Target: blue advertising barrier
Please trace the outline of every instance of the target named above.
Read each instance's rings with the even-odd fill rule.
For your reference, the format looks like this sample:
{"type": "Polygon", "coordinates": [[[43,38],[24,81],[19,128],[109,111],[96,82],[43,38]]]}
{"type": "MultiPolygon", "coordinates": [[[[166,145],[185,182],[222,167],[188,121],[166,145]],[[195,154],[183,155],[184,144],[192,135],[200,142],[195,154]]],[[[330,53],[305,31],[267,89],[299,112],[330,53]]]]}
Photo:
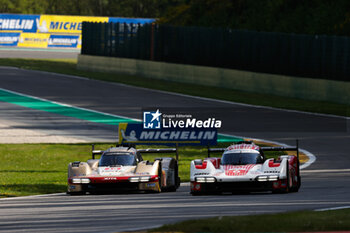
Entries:
{"type": "Polygon", "coordinates": [[[81,49],[82,31],[82,22],[115,23],[121,23],[129,28],[136,28],[136,25],[142,25],[146,23],[151,23],[155,21],[154,19],[130,18],[104,17],[82,16],[49,15],[33,15],[11,14],[0,14],[0,46],[34,47],[35,48],[74,48],[81,49]]]}
{"type": "Polygon", "coordinates": [[[144,129],[142,123],[119,123],[119,144],[153,144],[172,145],[176,144],[183,145],[217,145],[217,129],[215,128],[175,128],[148,129],[144,129]]]}
{"type": "Polygon", "coordinates": [[[17,46],[20,34],[21,33],[0,33],[0,45],[3,46],[17,46]]]}

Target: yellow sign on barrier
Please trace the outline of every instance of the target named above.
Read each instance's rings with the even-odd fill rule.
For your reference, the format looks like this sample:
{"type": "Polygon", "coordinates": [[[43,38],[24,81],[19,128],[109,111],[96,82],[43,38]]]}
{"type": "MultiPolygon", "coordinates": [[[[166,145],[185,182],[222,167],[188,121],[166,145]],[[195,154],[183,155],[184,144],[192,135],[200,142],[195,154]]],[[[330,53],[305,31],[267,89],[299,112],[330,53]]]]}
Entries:
{"type": "Polygon", "coordinates": [[[82,23],[83,21],[94,22],[103,22],[107,23],[109,19],[108,17],[96,17],[74,16],[69,16],[47,15],[41,15],[40,20],[38,24],[37,31],[41,33],[53,33],[60,34],[58,33],[67,34],[81,34],[82,27],[82,23]]]}
{"type": "Polygon", "coordinates": [[[50,35],[51,34],[41,33],[21,33],[20,37],[19,38],[17,46],[20,47],[26,47],[43,48],[47,48],[48,43],[50,35]]]}

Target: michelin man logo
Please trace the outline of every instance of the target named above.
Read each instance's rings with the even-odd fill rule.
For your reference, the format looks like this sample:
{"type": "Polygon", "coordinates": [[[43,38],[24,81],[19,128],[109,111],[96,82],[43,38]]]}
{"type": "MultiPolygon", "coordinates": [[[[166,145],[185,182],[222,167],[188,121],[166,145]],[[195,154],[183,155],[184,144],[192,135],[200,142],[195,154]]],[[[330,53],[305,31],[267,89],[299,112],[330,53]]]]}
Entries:
{"type": "Polygon", "coordinates": [[[44,33],[50,32],[49,31],[47,27],[47,24],[45,20],[43,20],[41,26],[40,23],[39,19],[36,19],[36,24],[39,32],[44,33]]]}
{"type": "Polygon", "coordinates": [[[136,133],[133,129],[130,133],[129,136],[126,135],[123,129],[122,128],[121,132],[123,140],[128,141],[126,142],[131,141],[138,141],[138,138],[136,137],[136,133]]]}
{"type": "Polygon", "coordinates": [[[159,110],[158,108],[156,112],[144,112],[143,115],[143,128],[146,129],[160,129],[161,127],[161,117],[162,113],[159,112],[159,110]]]}

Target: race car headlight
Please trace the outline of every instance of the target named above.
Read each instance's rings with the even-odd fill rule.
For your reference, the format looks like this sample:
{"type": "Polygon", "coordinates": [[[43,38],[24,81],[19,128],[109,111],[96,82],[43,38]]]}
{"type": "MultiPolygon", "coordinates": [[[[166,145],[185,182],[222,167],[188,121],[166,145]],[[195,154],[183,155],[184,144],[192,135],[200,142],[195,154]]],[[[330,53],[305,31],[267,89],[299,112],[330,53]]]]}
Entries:
{"type": "Polygon", "coordinates": [[[267,181],[268,177],[266,176],[261,176],[257,177],[257,180],[261,182],[263,181],[267,181]]]}
{"type": "Polygon", "coordinates": [[[278,180],[278,176],[276,175],[272,176],[270,176],[268,177],[268,181],[277,181],[278,180]]]}
{"type": "Polygon", "coordinates": [[[195,181],[199,183],[205,183],[205,178],[203,177],[197,177],[196,179],[195,177],[195,181]]]}
{"type": "Polygon", "coordinates": [[[73,178],[72,180],[71,178],[71,183],[76,184],[85,184],[90,183],[90,179],[88,178],[73,178]]]}
{"type": "Polygon", "coordinates": [[[213,183],[217,180],[213,177],[207,177],[206,180],[207,183],[213,183]]]}
{"type": "Polygon", "coordinates": [[[140,178],[141,177],[130,177],[129,180],[131,182],[139,182],[140,178]]]}
{"type": "Polygon", "coordinates": [[[279,177],[277,175],[273,175],[271,176],[259,176],[257,177],[257,181],[263,182],[270,181],[277,181],[279,177]]]}
{"type": "Polygon", "coordinates": [[[140,177],[130,177],[129,180],[131,182],[149,182],[151,178],[150,176],[142,176],[140,177]]]}
{"type": "Polygon", "coordinates": [[[140,182],[146,182],[150,181],[150,177],[148,176],[146,177],[140,177],[140,182]]]}
{"type": "Polygon", "coordinates": [[[81,181],[82,184],[85,184],[90,183],[90,179],[88,178],[82,178],[81,181]]]}
{"type": "Polygon", "coordinates": [[[196,182],[201,183],[214,183],[216,181],[215,177],[196,177],[195,180],[196,182]]]}
{"type": "Polygon", "coordinates": [[[77,184],[81,183],[81,179],[77,178],[73,178],[71,181],[73,184],[77,184]]]}

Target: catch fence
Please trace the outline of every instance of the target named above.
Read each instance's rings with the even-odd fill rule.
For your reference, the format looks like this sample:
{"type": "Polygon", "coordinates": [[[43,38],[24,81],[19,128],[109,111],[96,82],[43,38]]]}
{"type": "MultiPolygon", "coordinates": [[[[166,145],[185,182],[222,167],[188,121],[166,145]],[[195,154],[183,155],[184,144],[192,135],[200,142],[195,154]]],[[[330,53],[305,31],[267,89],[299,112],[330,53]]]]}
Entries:
{"type": "Polygon", "coordinates": [[[138,59],[183,64],[217,67],[294,76],[344,81],[350,81],[350,37],[318,35],[307,35],[252,31],[215,28],[191,27],[180,27],[167,25],[147,24],[96,23],[84,22],[82,34],[82,54],[138,59]]]}

